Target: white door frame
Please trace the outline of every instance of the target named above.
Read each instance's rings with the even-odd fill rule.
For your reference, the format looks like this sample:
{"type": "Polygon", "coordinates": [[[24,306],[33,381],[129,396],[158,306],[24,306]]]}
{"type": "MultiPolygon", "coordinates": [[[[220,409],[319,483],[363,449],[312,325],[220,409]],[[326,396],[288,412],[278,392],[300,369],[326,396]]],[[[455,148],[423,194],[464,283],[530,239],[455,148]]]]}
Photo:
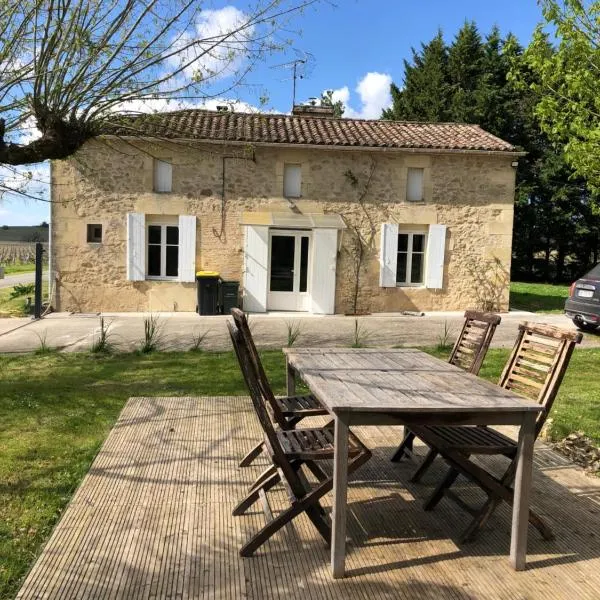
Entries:
{"type": "Polygon", "coordinates": [[[312,251],[312,230],[282,229],[269,228],[268,256],[267,291],[267,310],[274,310],[306,312],[310,310],[311,297],[312,251]],[[294,270],[293,291],[289,292],[280,291],[270,292],[271,272],[271,262],[272,240],[272,236],[286,236],[295,238],[294,253],[294,270]],[[309,241],[307,269],[307,288],[305,292],[299,292],[300,278],[301,242],[302,237],[307,237],[309,241]]]}

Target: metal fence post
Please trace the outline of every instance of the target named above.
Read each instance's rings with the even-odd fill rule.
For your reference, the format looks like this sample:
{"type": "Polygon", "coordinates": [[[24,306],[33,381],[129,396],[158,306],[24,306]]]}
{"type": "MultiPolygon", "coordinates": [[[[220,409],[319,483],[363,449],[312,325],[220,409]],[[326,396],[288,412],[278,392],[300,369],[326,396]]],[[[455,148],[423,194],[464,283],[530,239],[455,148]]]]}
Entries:
{"type": "Polygon", "coordinates": [[[41,242],[36,242],[35,247],[35,292],[34,315],[34,319],[40,319],[42,311],[42,282],[43,260],[43,246],[41,242]]]}

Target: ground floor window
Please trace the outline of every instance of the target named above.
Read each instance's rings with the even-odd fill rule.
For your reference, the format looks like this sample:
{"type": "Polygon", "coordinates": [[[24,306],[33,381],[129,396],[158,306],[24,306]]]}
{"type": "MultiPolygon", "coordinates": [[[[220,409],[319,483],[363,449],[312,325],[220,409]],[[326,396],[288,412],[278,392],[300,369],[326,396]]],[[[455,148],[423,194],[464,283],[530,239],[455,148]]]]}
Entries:
{"type": "Polygon", "coordinates": [[[411,232],[402,232],[398,234],[396,281],[399,286],[418,286],[423,285],[424,281],[426,242],[427,235],[425,233],[411,232]]]}
{"type": "Polygon", "coordinates": [[[171,278],[176,279],[179,275],[179,227],[176,221],[172,224],[166,223],[148,223],[147,228],[147,277],[152,278],[162,278],[166,279],[171,278]]]}

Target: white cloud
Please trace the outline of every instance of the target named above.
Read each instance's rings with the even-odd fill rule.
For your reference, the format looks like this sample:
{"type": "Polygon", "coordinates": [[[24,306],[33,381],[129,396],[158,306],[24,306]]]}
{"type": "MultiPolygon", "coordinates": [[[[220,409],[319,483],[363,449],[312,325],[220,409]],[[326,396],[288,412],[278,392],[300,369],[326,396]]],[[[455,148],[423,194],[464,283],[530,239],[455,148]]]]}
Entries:
{"type": "Polygon", "coordinates": [[[158,99],[134,100],[124,102],[114,106],[112,110],[116,112],[147,113],[159,113],[190,109],[197,109],[216,110],[218,106],[226,106],[231,110],[235,112],[247,112],[251,113],[262,112],[259,108],[249,103],[239,100],[220,97],[222,98],[213,98],[202,101],[176,100],[158,99]]]}
{"type": "Polygon", "coordinates": [[[234,6],[229,5],[217,10],[202,10],[195,25],[195,34],[185,33],[174,41],[174,47],[183,49],[176,55],[169,58],[169,62],[173,68],[189,63],[184,70],[185,75],[191,79],[204,78],[219,79],[234,75],[244,63],[248,44],[254,32],[255,26],[242,27],[250,19],[246,14],[234,6]],[[194,39],[201,43],[187,47],[194,39]],[[226,40],[218,42],[226,36],[226,40]]]}
{"type": "Polygon", "coordinates": [[[360,99],[360,108],[357,110],[350,105],[350,100],[351,94],[348,85],[333,91],[333,101],[341,100],[345,107],[344,116],[351,118],[378,119],[381,115],[383,109],[388,108],[392,103],[390,91],[390,86],[392,82],[392,77],[388,74],[373,72],[369,72],[361,79],[355,89],[360,99]]]}

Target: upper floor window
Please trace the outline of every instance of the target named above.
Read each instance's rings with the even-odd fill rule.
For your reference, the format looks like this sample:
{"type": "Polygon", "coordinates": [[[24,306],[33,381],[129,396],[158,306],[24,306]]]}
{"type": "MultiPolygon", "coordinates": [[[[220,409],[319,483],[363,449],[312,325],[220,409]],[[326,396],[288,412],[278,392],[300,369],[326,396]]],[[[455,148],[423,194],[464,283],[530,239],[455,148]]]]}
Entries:
{"type": "Polygon", "coordinates": [[[407,184],[406,197],[408,202],[418,202],[424,200],[424,191],[423,187],[424,177],[424,168],[407,168],[407,184]]]}
{"type": "Polygon", "coordinates": [[[179,226],[175,221],[173,224],[163,223],[148,223],[147,228],[147,276],[151,278],[177,278],[179,274],[179,226]]]}
{"type": "Polygon", "coordinates": [[[423,285],[424,280],[426,242],[427,235],[424,233],[414,233],[398,233],[396,281],[398,285],[411,286],[416,286],[423,285]]]}
{"type": "Polygon", "coordinates": [[[172,163],[167,160],[154,159],[154,191],[163,193],[172,191],[172,163]]]}
{"type": "Polygon", "coordinates": [[[301,164],[284,164],[284,185],[283,194],[285,198],[301,198],[301,164]]]}

